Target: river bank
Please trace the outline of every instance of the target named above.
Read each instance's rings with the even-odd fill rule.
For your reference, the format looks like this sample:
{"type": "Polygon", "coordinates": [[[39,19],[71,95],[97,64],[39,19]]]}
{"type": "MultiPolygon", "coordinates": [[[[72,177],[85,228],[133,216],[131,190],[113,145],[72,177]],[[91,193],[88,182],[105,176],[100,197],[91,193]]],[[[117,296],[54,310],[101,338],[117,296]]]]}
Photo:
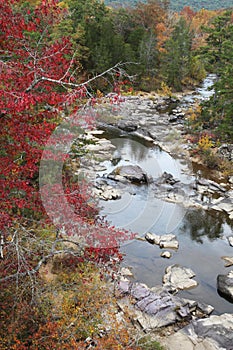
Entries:
{"type": "MultiPolygon", "coordinates": [[[[90,174],[95,184],[95,194],[100,198],[101,212],[112,224],[137,232],[140,239],[122,247],[122,251],[125,255],[124,265],[132,267],[132,283],[146,284],[150,298],[155,286],[159,287],[166,268],[177,265],[190,268],[195,272],[198,286],[193,289],[179,292],[179,296],[191,300],[197,300],[201,303],[214,305],[216,318],[211,318],[210,326],[219,321],[222,327],[219,333],[226,332],[225,326],[227,322],[232,333],[232,319],[233,307],[231,303],[219,296],[216,286],[218,276],[227,276],[231,279],[231,266],[224,267],[221,258],[232,258],[232,247],[227,240],[232,234],[232,184],[224,182],[224,177],[217,176],[214,180],[206,178],[206,172],[194,167],[189,154],[190,145],[185,141],[184,132],[185,106],[178,107],[178,98],[172,100],[155,94],[150,95],[125,97],[119,105],[110,103],[96,109],[99,115],[99,130],[88,134],[91,143],[86,147],[91,154],[89,164],[85,163],[85,171],[90,174]],[[172,256],[166,259],[161,256],[161,248],[146,242],[145,235],[148,231],[163,236],[169,232],[174,233],[179,242],[178,250],[168,249],[172,256]],[[119,168],[117,172],[118,179],[108,178],[113,169],[131,164],[140,166],[150,180],[148,184],[134,185],[123,175],[119,182],[119,168]],[[221,316],[226,313],[232,316],[221,316]]],[[[217,347],[216,338],[211,346],[208,342],[203,346],[203,334],[197,334],[190,340],[186,330],[180,337],[185,346],[191,341],[192,345],[180,349],[214,349],[231,349],[228,347],[217,347]]],[[[193,324],[199,319],[196,308],[191,314],[188,324],[193,324]]],[[[168,340],[168,349],[175,349],[168,340]]],[[[169,331],[173,333],[176,326],[169,331]]],[[[139,322],[137,317],[134,322],[139,322]]],[[[225,339],[225,344],[230,343],[225,339]]]]}

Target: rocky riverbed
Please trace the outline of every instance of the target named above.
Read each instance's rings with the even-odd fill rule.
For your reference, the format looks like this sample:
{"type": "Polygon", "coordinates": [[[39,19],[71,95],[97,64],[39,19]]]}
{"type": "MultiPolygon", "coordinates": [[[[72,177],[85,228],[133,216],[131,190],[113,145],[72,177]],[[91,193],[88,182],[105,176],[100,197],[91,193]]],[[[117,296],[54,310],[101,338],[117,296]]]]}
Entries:
{"type": "MultiPolygon", "coordinates": [[[[189,145],[183,137],[186,109],[191,106],[179,102],[184,97],[170,98],[162,97],[156,94],[125,97],[123,102],[119,105],[96,106],[97,112],[100,116],[98,130],[88,132],[82,137],[89,143],[85,146],[88,153],[81,162],[81,167],[78,172],[83,172],[92,180],[94,185],[93,194],[103,201],[117,201],[128,192],[130,196],[135,196],[138,190],[138,186],[149,186],[154,196],[160,200],[172,203],[176,203],[186,208],[198,208],[226,215],[229,221],[233,219],[233,179],[229,178],[227,183],[223,178],[207,179],[201,171],[194,173],[189,154],[189,145]],[[152,176],[140,164],[127,164],[119,165],[122,157],[113,142],[102,135],[107,131],[117,131],[117,138],[128,137],[144,142],[148,148],[157,147],[176,159],[186,164],[185,176],[175,176],[172,172],[162,171],[156,176],[152,176]],[[111,170],[106,166],[106,162],[111,162],[111,170]]],[[[173,327],[170,336],[162,340],[163,344],[169,349],[173,350],[178,349],[233,349],[233,312],[210,316],[214,309],[211,305],[174,295],[180,290],[194,288],[198,284],[195,279],[195,274],[189,267],[178,264],[171,264],[166,268],[162,285],[151,288],[139,282],[134,282],[131,277],[120,274],[118,286],[119,298],[119,308],[130,313],[133,322],[138,324],[144,332],[153,332],[168,326],[185,323],[185,327],[181,329],[173,327]]],[[[157,235],[148,231],[144,236],[140,235],[139,239],[162,249],[161,258],[168,260],[173,258],[173,252],[179,249],[179,242],[175,235],[157,235]]],[[[233,269],[224,274],[219,274],[216,278],[217,288],[220,295],[229,300],[229,310],[233,299],[233,269]]],[[[222,257],[228,267],[233,266],[233,249],[230,254],[222,257]]],[[[225,238],[229,247],[233,247],[233,234],[225,238]]],[[[230,152],[227,156],[232,157],[230,152]]]]}

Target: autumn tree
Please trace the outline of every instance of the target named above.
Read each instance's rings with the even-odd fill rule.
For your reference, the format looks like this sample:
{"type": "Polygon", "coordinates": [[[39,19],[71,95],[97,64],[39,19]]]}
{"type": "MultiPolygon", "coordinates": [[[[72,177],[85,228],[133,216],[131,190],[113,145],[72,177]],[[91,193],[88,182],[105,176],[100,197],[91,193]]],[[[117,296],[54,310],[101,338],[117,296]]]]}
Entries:
{"type": "Polygon", "coordinates": [[[189,11],[183,11],[182,14],[189,22],[190,23],[190,27],[193,32],[194,37],[193,38],[192,49],[196,50],[200,47],[204,46],[206,43],[205,41],[207,37],[207,33],[203,30],[203,27],[208,26],[210,26],[209,25],[213,18],[217,16],[217,12],[216,11],[212,11],[202,8],[202,9],[195,13],[191,15],[189,11]]]}
{"type": "Polygon", "coordinates": [[[156,65],[155,55],[157,51],[157,57],[159,51],[163,48],[163,44],[168,37],[167,23],[168,11],[168,5],[166,2],[155,0],[150,0],[144,4],[140,3],[138,5],[135,9],[135,21],[139,23],[145,29],[146,33],[145,38],[144,36],[143,42],[146,48],[145,55],[147,52],[147,62],[151,61],[151,57],[154,56],[154,65],[156,65]],[[148,47],[151,47],[150,51],[148,51],[148,47]],[[153,47],[154,51],[152,54],[152,48],[153,47]]]}
{"type": "MultiPolygon", "coordinates": [[[[9,0],[0,2],[0,33],[1,97],[0,101],[1,145],[0,162],[1,166],[0,191],[2,201],[0,226],[1,250],[1,316],[4,321],[0,336],[3,349],[24,349],[31,345],[33,334],[37,334],[48,319],[49,308],[48,287],[40,275],[42,266],[47,266],[56,256],[71,259],[74,267],[87,261],[102,262],[105,267],[112,253],[120,258],[118,249],[119,243],[125,235],[97,218],[98,210],[90,192],[88,184],[74,183],[63,167],[64,161],[69,162],[69,148],[74,139],[90,125],[89,115],[84,116],[80,111],[83,100],[87,101],[92,94],[87,90],[96,77],[90,77],[88,81],[83,81],[77,47],[68,35],[63,36],[58,31],[59,23],[69,15],[66,8],[62,8],[57,1],[42,1],[38,5],[33,2],[29,7],[23,2],[9,0]],[[56,170],[51,178],[46,164],[56,170]],[[43,176],[38,175],[45,164],[43,176]],[[44,161],[41,165],[42,154],[44,161]]],[[[55,321],[52,314],[49,333],[53,339],[59,327],[59,334],[63,334],[62,325],[55,321]]],[[[119,73],[121,65],[117,65],[107,70],[113,74],[119,73]]],[[[45,329],[39,336],[43,337],[45,333],[45,329]]]]}

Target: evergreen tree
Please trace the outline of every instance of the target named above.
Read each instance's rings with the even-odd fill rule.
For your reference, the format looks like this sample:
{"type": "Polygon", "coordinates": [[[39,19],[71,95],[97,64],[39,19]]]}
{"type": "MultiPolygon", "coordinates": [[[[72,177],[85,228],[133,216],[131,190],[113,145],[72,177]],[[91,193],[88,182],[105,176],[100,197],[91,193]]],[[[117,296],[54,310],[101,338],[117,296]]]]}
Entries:
{"type": "Polygon", "coordinates": [[[204,104],[202,119],[204,127],[213,128],[217,129],[221,137],[226,140],[232,140],[233,136],[233,48],[232,44],[233,40],[233,34],[232,11],[226,11],[225,13],[215,18],[211,27],[206,29],[209,34],[207,41],[207,46],[203,49],[203,54],[207,62],[207,66],[212,68],[210,70],[216,73],[217,77],[214,87],[215,92],[209,101],[204,104]]]}
{"type": "Polygon", "coordinates": [[[168,85],[178,91],[182,90],[182,83],[184,78],[188,75],[190,67],[191,48],[192,42],[192,35],[190,31],[189,27],[183,17],[181,17],[175,26],[171,36],[166,45],[166,51],[163,62],[162,67],[166,82],[168,85]]]}

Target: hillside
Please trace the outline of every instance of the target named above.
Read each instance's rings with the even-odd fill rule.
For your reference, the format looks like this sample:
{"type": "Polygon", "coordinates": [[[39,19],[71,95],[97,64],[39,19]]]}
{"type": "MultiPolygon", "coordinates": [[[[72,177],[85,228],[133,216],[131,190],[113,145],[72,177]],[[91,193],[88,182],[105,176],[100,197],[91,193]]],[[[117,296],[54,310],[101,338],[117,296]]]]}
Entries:
{"type": "MultiPolygon", "coordinates": [[[[231,8],[233,7],[232,0],[170,0],[170,8],[175,11],[179,11],[182,10],[184,6],[189,6],[193,8],[195,10],[199,10],[203,8],[210,10],[213,10],[223,8],[231,8]]],[[[140,1],[134,0],[105,0],[106,5],[117,6],[135,5],[135,4],[140,1]]]]}

